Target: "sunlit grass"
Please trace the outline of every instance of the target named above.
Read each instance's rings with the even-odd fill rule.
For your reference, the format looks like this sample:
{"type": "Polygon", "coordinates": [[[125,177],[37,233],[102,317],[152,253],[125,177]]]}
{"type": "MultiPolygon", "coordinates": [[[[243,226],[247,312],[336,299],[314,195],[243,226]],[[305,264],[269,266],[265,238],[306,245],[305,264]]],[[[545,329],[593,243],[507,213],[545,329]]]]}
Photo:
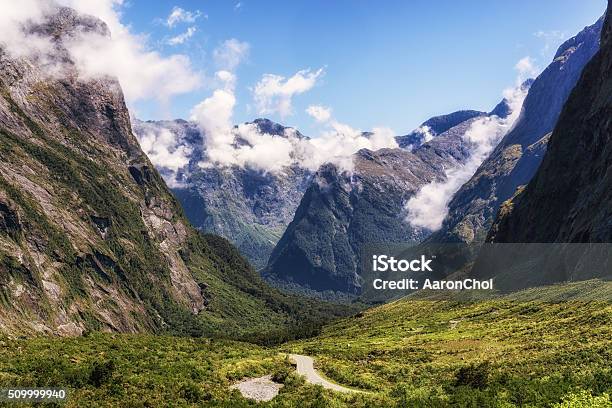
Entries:
{"type": "Polygon", "coordinates": [[[612,325],[612,306],[603,295],[612,289],[612,283],[586,282],[537,289],[512,295],[470,302],[445,299],[407,298],[369,310],[326,327],[318,337],[268,348],[245,343],[214,339],[143,335],[94,334],[78,338],[2,339],[0,345],[0,388],[12,386],[65,386],[72,390],[66,407],[97,406],[214,406],[237,407],[255,405],[228,387],[240,379],[272,374],[286,385],[274,400],[261,406],[286,407],[446,407],[534,407],[609,406],[612,387],[612,325]],[[317,368],[332,381],[371,392],[351,395],[339,394],[307,384],[294,374],[283,353],[288,351],[314,356],[317,368]],[[96,368],[105,375],[96,377],[91,374],[96,368]],[[595,301],[591,296],[592,290],[600,294],[595,301]]]}

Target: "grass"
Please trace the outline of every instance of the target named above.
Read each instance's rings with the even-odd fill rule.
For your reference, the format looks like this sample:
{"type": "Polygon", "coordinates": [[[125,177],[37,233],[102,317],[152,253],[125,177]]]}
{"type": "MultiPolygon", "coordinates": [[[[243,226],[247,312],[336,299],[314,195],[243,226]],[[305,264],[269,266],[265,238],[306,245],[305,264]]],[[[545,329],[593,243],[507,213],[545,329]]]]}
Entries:
{"type": "Polygon", "coordinates": [[[284,407],[612,407],[612,348],[612,304],[605,297],[612,294],[612,282],[590,281],[535,289],[511,295],[471,301],[439,296],[407,298],[363,312],[325,327],[319,336],[271,347],[219,339],[94,333],[89,336],[65,339],[45,337],[29,339],[2,339],[0,343],[0,388],[11,386],[66,386],[72,390],[67,406],[186,406],[239,407],[256,405],[228,387],[242,378],[272,374],[286,385],[274,400],[256,406],[284,407]],[[344,395],[307,384],[295,374],[283,356],[286,351],[315,356],[317,367],[326,377],[343,385],[369,391],[365,393],[344,395]],[[599,300],[591,299],[594,292],[599,300]]]}
{"type": "Polygon", "coordinates": [[[68,387],[70,396],[64,407],[158,407],[173,406],[248,407],[256,404],[243,398],[238,391],[230,391],[229,386],[241,378],[262,376],[271,373],[285,384],[279,395],[269,406],[294,407],[300,406],[325,407],[337,400],[332,394],[317,387],[304,384],[303,380],[290,372],[290,365],[277,350],[234,341],[146,335],[120,335],[96,333],[86,337],[62,339],[46,337],[30,339],[0,339],[0,387],[68,387]]]}
{"type": "Polygon", "coordinates": [[[612,359],[612,307],[609,300],[591,300],[591,293],[595,291],[600,299],[606,299],[602,294],[612,295],[612,282],[584,282],[535,289],[501,297],[476,301],[458,300],[450,296],[443,300],[437,295],[430,301],[425,295],[415,299],[404,299],[361,313],[357,317],[340,321],[325,328],[316,339],[287,344],[285,350],[315,356],[323,373],[338,382],[386,395],[410,406],[550,406],[561,401],[564,396],[583,391],[598,395],[612,392],[612,371],[609,363],[612,359]]]}

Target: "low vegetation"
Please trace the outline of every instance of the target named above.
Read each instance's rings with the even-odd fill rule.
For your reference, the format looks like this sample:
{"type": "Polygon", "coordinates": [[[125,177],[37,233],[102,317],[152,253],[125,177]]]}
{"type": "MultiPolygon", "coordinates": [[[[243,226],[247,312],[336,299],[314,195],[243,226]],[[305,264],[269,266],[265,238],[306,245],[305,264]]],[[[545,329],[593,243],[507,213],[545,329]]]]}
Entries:
{"type": "Polygon", "coordinates": [[[390,397],[400,406],[521,407],[546,407],[572,400],[589,400],[590,395],[611,405],[608,395],[612,395],[612,325],[612,282],[589,281],[529,290],[506,296],[478,300],[460,299],[456,296],[422,295],[410,297],[366,311],[353,318],[342,320],[328,327],[315,339],[285,345],[282,349],[315,357],[322,372],[333,380],[390,397]]]}
{"type": "Polygon", "coordinates": [[[64,386],[71,389],[66,407],[97,406],[196,406],[229,407],[265,406],[273,407],[612,407],[612,326],[612,283],[591,281],[530,290],[511,295],[469,301],[452,296],[423,296],[407,298],[360,313],[325,327],[317,337],[299,340],[272,347],[219,339],[142,335],[125,335],[94,333],[84,337],[64,338],[0,339],[0,388],[11,386],[64,386]],[[348,395],[335,393],[306,383],[294,371],[285,356],[288,351],[314,356],[318,369],[331,380],[369,392],[348,395]],[[228,387],[239,379],[268,375],[285,384],[278,396],[269,402],[256,404],[228,387]]]}

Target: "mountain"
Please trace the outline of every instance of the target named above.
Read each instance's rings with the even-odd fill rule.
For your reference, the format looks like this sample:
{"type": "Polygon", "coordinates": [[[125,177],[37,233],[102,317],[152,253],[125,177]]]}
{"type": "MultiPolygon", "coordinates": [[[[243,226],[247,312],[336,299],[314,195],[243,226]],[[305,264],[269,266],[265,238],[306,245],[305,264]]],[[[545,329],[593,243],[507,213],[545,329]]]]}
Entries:
{"type": "MultiPolygon", "coordinates": [[[[486,112],[482,112],[473,110],[461,110],[446,114],[433,117],[424,122],[416,129],[406,135],[396,137],[399,147],[403,148],[416,147],[430,140],[434,137],[439,135],[467,120],[480,116],[486,115],[486,112]]],[[[499,103],[503,106],[503,101],[499,103]]]]}
{"type": "MultiPolygon", "coordinates": [[[[170,183],[173,192],[181,204],[187,217],[195,227],[202,231],[218,234],[226,238],[236,245],[242,254],[258,269],[264,267],[273,249],[291,220],[312,175],[311,171],[297,165],[285,167],[281,172],[266,172],[246,166],[202,167],[200,163],[205,155],[205,136],[195,123],[182,120],[134,122],[134,132],[141,141],[150,134],[159,134],[165,131],[170,132],[177,145],[190,150],[188,162],[176,172],[165,169],[163,165],[156,165],[170,183]]],[[[261,133],[285,137],[289,130],[299,138],[306,138],[297,131],[266,119],[257,119],[253,122],[261,133]]],[[[248,143],[238,139],[237,143],[248,143]]]]}
{"type": "MultiPolygon", "coordinates": [[[[612,11],[608,6],[601,36],[601,48],[587,65],[567,101],[551,136],[546,154],[537,172],[529,184],[503,205],[487,239],[493,242],[553,242],[592,243],[612,241],[612,153],[611,146],[612,124],[610,120],[612,110],[612,11]]],[[[575,40],[569,43],[575,48],[579,42],[575,40]]]]}
{"type": "Polygon", "coordinates": [[[406,220],[405,202],[424,185],[434,181],[443,181],[446,176],[445,170],[463,162],[469,157],[469,149],[462,137],[476,118],[471,118],[449,129],[413,151],[402,149],[361,150],[353,156],[354,168],[351,172],[343,171],[333,164],[325,164],[318,170],[303,197],[293,219],[275,248],[263,273],[266,279],[280,286],[296,289],[304,288],[321,292],[332,291],[354,294],[359,293],[361,284],[357,269],[363,244],[384,242],[392,243],[418,242],[426,237],[428,231],[412,227],[406,220]]]}
{"type": "MultiPolygon", "coordinates": [[[[603,19],[586,28],[560,46],[552,62],[532,83],[523,105],[523,110],[512,131],[507,134],[470,180],[462,186],[449,203],[448,212],[441,229],[432,235],[428,240],[438,242],[482,242],[486,235],[501,204],[512,196],[519,186],[527,184],[532,178],[539,166],[545,153],[550,133],[557,122],[563,106],[579,78],[584,67],[599,48],[599,38],[603,19]]],[[[501,110],[498,106],[493,112],[501,110]]]]}
{"type": "MultiPolygon", "coordinates": [[[[458,168],[465,163],[472,153],[473,145],[465,138],[466,134],[479,119],[505,119],[510,112],[509,101],[504,98],[490,113],[469,110],[433,117],[408,135],[395,138],[403,147],[376,151],[362,150],[353,156],[354,168],[349,173],[332,164],[325,164],[317,171],[303,197],[293,219],[275,248],[262,275],[274,285],[292,291],[305,292],[317,296],[329,290],[332,297],[348,294],[360,294],[362,278],[359,274],[362,251],[367,244],[401,244],[422,242],[431,233],[428,229],[411,225],[407,220],[406,203],[429,183],[447,181],[447,169],[458,168]]],[[[521,87],[526,91],[532,83],[529,79],[521,87]]]]}
{"type": "Polygon", "coordinates": [[[42,23],[24,27],[51,41],[51,59],[38,55],[16,57],[0,49],[0,331],[4,333],[51,333],[61,335],[78,335],[90,330],[130,332],[169,332],[179,334],[243,335],[304,325],[304,318],[318,319],[336,313],[318,304],[285,296],[265,285],[258,275],[227,241],[217,236],[201,234],[190,225],[159,174],[143,152],[131,129],[130,119],[119,83],[113,78],[91,79],[81,78],[63,42],[83,31],[106,37],[110,35],[106,24],[92,17],[83,16],[68,8],[59,8],[42,23]],[[58,65],[49,71],[48,61],[58,65]]]}
{"type": "MultiPolygon", "coordinates": [[[[298,165],[286,166],[282,172],[266,172],[246,166],[201,166],[206,160],[205,135],[196,123],[179,119],[172,121],[134,121],[133,130],[143,146],[149,144],[145,141],[150,138],[159,144],[167,133],[173,141],[170,153],[179,153],[182,148],[185,152],[184,157],[170,161],[181,165],[167,168],[167,155],[162,155],[159,163],[155,158],[158,148],[152,144],[150,151],[145,150],[169,185],[182,206],[190,222],[199,230],[221,235],[237,246],[242,254],[258,269],[265,267],[275,246],[291,221],[306,190],[312,182],[313,172],[298,165]]],[[[473,118],[487,116],[485,112],[465,110],[431,118],[408,135],[395,137],[399,145],[409,150],[417,148],[424,143],[473,118]]],[[[290,133],[300,138],[307,138],[298,131],[261,117],[252,122],[261,133],[284,137],[290,133]]],[[[497,111],[507,105],[503,100],[498,106],[497,111]]],[[[369,137],[372,132],[362,132],[362,136],[369,137]]],[[[245,140],[236,140],[236,143],[249,143],[245,140]]]]}

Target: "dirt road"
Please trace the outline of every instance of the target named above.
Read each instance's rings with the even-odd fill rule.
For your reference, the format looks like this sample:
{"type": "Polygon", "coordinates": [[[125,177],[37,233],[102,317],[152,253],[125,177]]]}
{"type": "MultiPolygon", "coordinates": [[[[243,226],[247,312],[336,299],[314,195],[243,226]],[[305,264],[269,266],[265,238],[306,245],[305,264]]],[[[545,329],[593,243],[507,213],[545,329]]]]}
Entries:
{"type": "Polygon", "coordinates": [[[306,377],[306,379],[309,383],[321,385],[325,388],[341,392],[360,392],[360,391],[340,386],[325,379],[314,369],[314,362],[312,358],[307,356],[294,354],[290,354],[289,356],[297,365],[297,373],[306,377]]]}

